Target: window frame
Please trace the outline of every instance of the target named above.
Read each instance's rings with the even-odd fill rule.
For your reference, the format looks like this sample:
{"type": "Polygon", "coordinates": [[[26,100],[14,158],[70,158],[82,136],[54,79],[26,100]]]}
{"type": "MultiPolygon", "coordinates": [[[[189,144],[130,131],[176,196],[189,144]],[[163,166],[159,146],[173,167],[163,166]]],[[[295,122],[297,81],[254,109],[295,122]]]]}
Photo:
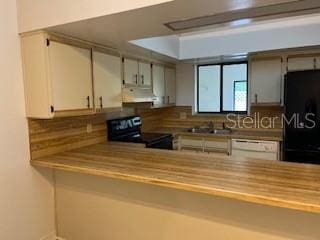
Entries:
{"type": "Polygon", "coordinates": [[[249,105],[248,106],[249,92],[249,66],[248,61],[240,61],[236,62],[229,62],[210,64],[201,64],[197,65],[197,113],[202,114],[232,114],[230,113],[237,114],[247,114],[249,105]],[[234,65],[238,65],[240,64],[246,64],[247,66],[247,94],[246,99],[247,103],[247,107],[246,111],[224,111],[223,108],[223,67],[225,66],[234,65]],[[201,67],[205,67],[206,66],[220,66],[220,111],[214,112],[203,112],[199,111],[199,70],[201,67]]]}

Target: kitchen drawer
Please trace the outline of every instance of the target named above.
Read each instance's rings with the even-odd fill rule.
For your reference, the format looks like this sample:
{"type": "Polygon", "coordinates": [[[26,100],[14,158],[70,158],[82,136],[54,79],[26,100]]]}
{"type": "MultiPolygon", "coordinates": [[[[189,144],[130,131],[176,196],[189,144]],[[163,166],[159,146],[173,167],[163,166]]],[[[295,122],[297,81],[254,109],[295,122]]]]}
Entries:
{"type": "Polygon", "coordinates": [[[206,140],[204,143],[205,150],[208,149],[223,149],[227,150],[228,148],[228,141],[210,141],[206,140]]]}
{"type": "Polygon", "coordinates": [[[190,153],[203,153],[203,148],[189,147],[182,147],[181,150],[182,151],[190,153]]]}
{"type": "Polygon", "coordinates": [[[186,147],[199,148],[203,148],[203,140],[201,139],[195,139],[181,138],[180,141],[181,147],[186,147]]]}

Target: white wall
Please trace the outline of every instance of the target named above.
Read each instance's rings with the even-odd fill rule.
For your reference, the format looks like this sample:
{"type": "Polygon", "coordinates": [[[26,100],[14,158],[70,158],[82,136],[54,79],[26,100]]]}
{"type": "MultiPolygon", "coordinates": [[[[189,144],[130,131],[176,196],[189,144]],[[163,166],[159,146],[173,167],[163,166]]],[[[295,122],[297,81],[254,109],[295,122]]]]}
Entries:
{"type": "Polygon", "coordinates": [[[87,19],[131,10],[135,9],[172,1],[173,0],[132,0],[128,1],[122,0],[56,0],[17,0],[19,17],[19,28],[20,32],[25,32],[29,31],[72,22],[87,19]]]}
{"type": "Polygon", "coordinates": [[[135,183],[100,177],[57,171],[57,210],[59,235],[69,240],[104,240],[108,239],[117,240],[205,240],[311,240],[320,239],[320,232],[319,227],[320,215],[316,214],[260,205],[202,194],[183,191],[139,183],[135,183]]]}
{"type": "Polygon", "coordinates": [[[179,106],[194,106],[195,100],[195,73],[194,66],[191,64],[178,64],[176,67],[176,105],[179,106]]]}
{"type": "Polygon", "coordinates": [[[29,161],[29,150],[27,126],[25,115],[24,99],[19,41],[17,23],[16,3],[12,0],[0,0],[0,34],[1,38],[0,51],[0,72],[1,76],[0,85],[0,104],[1,114],[0,137],[0,154],[1,152],[0,164],[0,239],[13,240],[37,240],[46,235],[55,232],[54,219],[54,208],[52,178],[52,171],[37,171],[30,166],[29,161]]]}
{"type": "Polygon", "coordinates": [[[174,58],[179,59],[179,40],[178,36],[174,35],[173,36],[161,37],[155,37],[151,38],[141,39],[130,41],[132,43],[138,46],[140,46],[144,48],[149,49],[156,52],[159,52],[167,56],[174,58]]]}

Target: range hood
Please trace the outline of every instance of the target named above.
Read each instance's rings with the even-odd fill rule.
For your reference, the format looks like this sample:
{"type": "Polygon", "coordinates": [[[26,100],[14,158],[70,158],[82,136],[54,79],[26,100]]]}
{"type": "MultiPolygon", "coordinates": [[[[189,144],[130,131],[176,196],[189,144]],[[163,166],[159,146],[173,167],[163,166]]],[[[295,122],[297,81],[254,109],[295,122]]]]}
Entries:
{"type": "Polygon", "coordinates": [[[158,100],[158,99],[153,93],[151,89],[149,88],[141,88],[135,87],[129,88],[131,87],[127,87],[122,89],[122,97],[123,103],[134,103],[153,102],[158,100]]]}

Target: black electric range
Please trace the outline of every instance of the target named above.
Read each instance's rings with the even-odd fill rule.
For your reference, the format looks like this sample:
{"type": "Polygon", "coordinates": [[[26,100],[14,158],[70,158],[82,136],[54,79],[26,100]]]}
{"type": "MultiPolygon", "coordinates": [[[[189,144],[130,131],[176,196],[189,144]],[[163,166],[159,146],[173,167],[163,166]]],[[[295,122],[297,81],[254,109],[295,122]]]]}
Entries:
{"type": "Polygon", "coordinates": [[[109,120],[107,121],[108,131],[108,140],[111,141],[126,142],[137,143],[141,143],[145,144],[147,148],[151,148],[164,149],[172,150],[173,146],[172,141],[173,139],[171,134],[158,133],[148,132],[142,133],[141,130],[142,122],[140,116],[131,116],[127,117],[109,120]]]}

